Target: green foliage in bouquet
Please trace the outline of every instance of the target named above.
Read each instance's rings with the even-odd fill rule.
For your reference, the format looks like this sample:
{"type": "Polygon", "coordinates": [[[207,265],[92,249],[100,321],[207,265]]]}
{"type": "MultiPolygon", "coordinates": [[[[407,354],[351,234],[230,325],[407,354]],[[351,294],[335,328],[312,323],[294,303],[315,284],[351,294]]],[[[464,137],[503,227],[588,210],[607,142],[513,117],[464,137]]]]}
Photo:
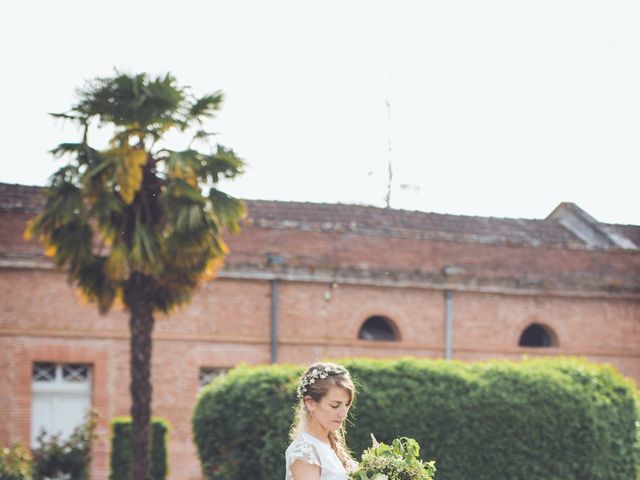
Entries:
{"type": "Polygon", "coordinates": [[[378,443],[372,435],[373,446],[363,452],[362,457],[358,470],[349,475],[352,480],[433,480],[436,469],[434,461],[424,462],[419,458],[420,446],[415,439],[404,437],[393,439],[391,446],[384,443],[378,443]]]}

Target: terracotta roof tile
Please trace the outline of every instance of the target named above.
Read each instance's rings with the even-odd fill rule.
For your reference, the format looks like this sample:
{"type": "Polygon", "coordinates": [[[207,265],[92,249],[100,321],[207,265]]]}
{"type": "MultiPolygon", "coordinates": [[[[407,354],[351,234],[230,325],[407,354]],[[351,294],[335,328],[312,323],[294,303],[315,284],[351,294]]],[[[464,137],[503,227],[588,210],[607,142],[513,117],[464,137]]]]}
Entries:
{"type": "MultiPolygon", "coordinates": [[[[249,221],[256,227],[318,231],[350,232],[363,234],[434,240],[458,241],[462,242],[530,246],[551,246],[567,248],[586,248],[585,243],[555,220],[516,219],[440,214],[415,211],[395,210],[366,206],[252,200],[248,200],[249,221]]],[[[625,234],[640,235],[640,227],[630,226],[619,231],[625,234]]]]}
{"type": "MultiPolygon", "coordinates": [[[[584,248],[584,243],[570,231],[554,220],[519,219],[455,215],[389,209],[357,205],[255,200],[246,200],[251,224],[256,227],[310,231],[339,232],[348,232],[379,236],[390,236],[430,240],[442,240],[478,243],[519,245],[526,246],[554,246],[568,248],[584,248]]],[[[16,212],[37,213],[42,205],[41,187],[0,183],[0,212],[16,212]]],[[[608,226],[640,246],[640,226],[602,224],[608,226]]]]}
{"type": "Polygon", "coordinates": [[[12,184],[0,183],[0,212],[25,212],[36,213],[42,208],[43,200],[41,193],[42,187],[12,184]]]}
{"type": "MultiPolygon", "coordinates": [[[[461,216],[387,209],[354,205],[248,200],[248,219],[240,234],[229,237],[231,252],[224,270],[240,272],[244,270],[291,272],[324,272],[332,275],[404,282],[411,281],[433,284],[504,285],[514,288],[561,289],[612,291],[635,295],[640,293],[640,249],[590,248],[560,223],[552,219],[538,220],[461,216]],[[276,254],[283,260],[276,268],[268,264],[268,256],[276,254]]],[[[0,258],[42,257],[42,249],[37,243],[22,241],[22,231],[41,204],[41,188],[0,184],[0,258]]],[[[601,224],[640,246],[640,226],[601,224]]]]}

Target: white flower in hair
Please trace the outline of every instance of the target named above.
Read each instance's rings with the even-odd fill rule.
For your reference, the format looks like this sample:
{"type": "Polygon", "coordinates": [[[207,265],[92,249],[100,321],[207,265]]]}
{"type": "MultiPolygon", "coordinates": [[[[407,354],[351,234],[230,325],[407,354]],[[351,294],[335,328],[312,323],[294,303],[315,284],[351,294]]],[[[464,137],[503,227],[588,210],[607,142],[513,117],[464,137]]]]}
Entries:
{"type": "Polygon", "coordinates": [[[336,375],[345,375],[349,372],[343,367],[338,365],[333,367],[329,366],[325,367],[324,370],[320,371],[316,368],[315,368],[310,372],[303,376],[297,389],[297,395],[299,399],[302,399],[304,395],[307,391],[309,385],[314,384],[317,379],[325,379],[329,376],[336,375]]]}

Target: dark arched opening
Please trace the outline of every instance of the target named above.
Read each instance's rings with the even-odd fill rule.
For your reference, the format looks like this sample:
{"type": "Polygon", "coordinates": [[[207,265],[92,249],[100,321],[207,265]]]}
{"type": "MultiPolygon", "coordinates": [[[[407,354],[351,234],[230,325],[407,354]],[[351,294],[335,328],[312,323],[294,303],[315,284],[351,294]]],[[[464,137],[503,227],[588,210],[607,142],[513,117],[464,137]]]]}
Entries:
{"type": "Polygon", "coordinates": [[[381,316],[371,316],[363,324],[359,332],[358,338],[363,340],[376,341],[395,341],[399,339],[399,336],[396,328],[392,321],[385,317],[381,316]]]}
{"type": "Polygon", "coordinates": [[[519,341],[519,346],[526,347],[550,347],[555,346],[556,342],[553,333],[546,327],[542,325],[534,323],[527,327],[522,334],[519,341]]]}

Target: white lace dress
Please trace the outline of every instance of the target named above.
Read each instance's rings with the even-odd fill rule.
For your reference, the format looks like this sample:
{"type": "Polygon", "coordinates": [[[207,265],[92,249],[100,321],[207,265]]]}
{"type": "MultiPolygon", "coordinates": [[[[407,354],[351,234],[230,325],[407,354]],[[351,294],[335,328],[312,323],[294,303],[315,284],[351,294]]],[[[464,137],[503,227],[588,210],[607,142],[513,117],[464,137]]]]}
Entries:
{"type": "Polygon", "coordinates": [[[316,438],[304,432],[302,432],[294,439],[287,449],[285,454],[286,460],[286,473],[285,480],[293,480],[290,466],[296,461],[301,460],[310,464],[320,466],[321,472],[320,480],[347,480],[348,476],[347,472],[334,451],[328,443],[323,442],[316,438]]]}

